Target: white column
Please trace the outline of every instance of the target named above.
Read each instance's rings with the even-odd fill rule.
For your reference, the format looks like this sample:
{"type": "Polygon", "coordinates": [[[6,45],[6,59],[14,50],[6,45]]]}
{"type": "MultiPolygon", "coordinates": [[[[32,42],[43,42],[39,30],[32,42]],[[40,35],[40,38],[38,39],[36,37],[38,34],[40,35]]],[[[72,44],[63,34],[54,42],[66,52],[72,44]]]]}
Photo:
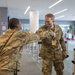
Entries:
{"type": "Polygon", "coordinates": [[[39,11],[30,11],[29,15],[30,13],[30,31],[35,33],[36,31],[39,27],[39,11]]]}

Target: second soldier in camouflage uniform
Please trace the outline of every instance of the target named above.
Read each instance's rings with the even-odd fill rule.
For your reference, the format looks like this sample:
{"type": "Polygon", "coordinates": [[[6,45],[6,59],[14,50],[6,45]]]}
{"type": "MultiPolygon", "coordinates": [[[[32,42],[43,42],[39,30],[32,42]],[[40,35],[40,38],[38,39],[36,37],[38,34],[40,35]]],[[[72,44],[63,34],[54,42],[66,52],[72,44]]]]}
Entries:
{"type": "Polygon", "coordinates": [[[42,41],[42,44],[40,52],[39,56],[40,54],[40,58],[41,56],[43,60],[42,63],[42,69],[43,75],[52,75],[52,64],[54,66],[56,73],[56,75],[63,75],[64,63],[63,62],[66,57],[67,53],[66,55],[66,48],[65,43],[63,37],[63,33],[61,29],[58,25],[54,24],[54,15],[52,14],[47,14],[45,17],[45,25],[44,25],[37,30],[36,33],[36,35],[37,33],[42,41]]]}
{"type": "Polygon", "coordinates": [[[14,69],[16,69],[16,61],[17,63],[18,67],[17,65],[18,69],[17,67],[18,70],[20,65],[20,60],[22,52],[22,46],[32,42],[35,42],[39,40],[38,36],[36,34],[28,32],[29,31],[22,32],[20,31],[21,27],[21,25],[20,21],[16,18],[12,18],[11,20],[10,18],[9,25],[10,29],[9,29],[4,33],[6,34],[2,34],[0,37],[0,75],[14,75],[14,69]]]}

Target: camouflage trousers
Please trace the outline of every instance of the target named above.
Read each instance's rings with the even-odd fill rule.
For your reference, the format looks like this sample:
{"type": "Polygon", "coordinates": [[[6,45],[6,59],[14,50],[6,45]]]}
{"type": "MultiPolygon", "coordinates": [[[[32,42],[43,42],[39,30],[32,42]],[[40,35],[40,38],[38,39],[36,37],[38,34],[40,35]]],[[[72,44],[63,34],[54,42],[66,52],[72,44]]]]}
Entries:
{"type": "Polygon", "coordinates": [[[2,70],[0,70],[0,75],[14,75],[14,72],[10,71],[2,70]]]}
{"type": "Polygon", "coordinates": [[[48,60],[50,59],[46,59],[42,61],[42,69],[43,75],[52,75],[52,66],[54,66],[56,73],[56,75],[63,75],[64,64],[62,60],[58,61],[52,60],[54,61],[48,60]]]}

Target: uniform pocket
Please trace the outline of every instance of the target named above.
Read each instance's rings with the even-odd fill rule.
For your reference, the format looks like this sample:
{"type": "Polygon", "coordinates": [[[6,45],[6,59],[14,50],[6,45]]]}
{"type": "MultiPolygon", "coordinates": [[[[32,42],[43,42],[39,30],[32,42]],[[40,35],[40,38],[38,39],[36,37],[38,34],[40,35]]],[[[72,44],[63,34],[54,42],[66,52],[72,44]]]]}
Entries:
{"type": "Polygon", "coordinates": [[[56,50],[55,53],[55,59],[62,59],[62,51],[60,50],[56,50]]]}

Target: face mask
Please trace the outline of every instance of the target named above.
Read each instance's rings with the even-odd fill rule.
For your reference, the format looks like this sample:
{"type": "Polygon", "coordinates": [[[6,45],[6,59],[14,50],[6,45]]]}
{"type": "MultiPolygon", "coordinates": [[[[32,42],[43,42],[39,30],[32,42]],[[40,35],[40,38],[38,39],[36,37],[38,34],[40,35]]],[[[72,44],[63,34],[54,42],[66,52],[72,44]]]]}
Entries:
{"type": "Polygon", "coordinates": [[[48,24],[45,24],[48,29],[51,29],[52,25],[48,24]]]}
{"type": "Polygon", "coordinates": [[[21,27],[18,29],[21,30],[23,28],[21,27]]]}
{"type": "Polygon", "coordinates": [[[21,30],[23,28],[20,26],[15,27],[19,30],[21,30]]]}

